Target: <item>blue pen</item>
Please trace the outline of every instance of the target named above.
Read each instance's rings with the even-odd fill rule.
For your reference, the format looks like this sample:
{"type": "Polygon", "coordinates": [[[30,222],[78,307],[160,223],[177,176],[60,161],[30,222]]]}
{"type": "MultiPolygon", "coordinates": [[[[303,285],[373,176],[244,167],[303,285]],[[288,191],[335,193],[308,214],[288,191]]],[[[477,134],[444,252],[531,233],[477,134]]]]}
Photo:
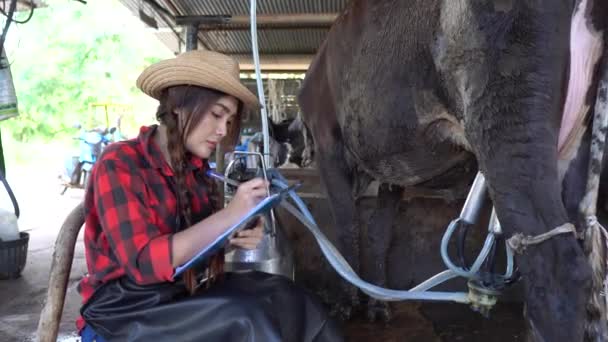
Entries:
{"type": "Polygon", "coordinates": [[[226,177],[212,170],[207,170],[206,174],[211,177],[233,186],[238,187],[241,183],[239,182],[226,177]]]}

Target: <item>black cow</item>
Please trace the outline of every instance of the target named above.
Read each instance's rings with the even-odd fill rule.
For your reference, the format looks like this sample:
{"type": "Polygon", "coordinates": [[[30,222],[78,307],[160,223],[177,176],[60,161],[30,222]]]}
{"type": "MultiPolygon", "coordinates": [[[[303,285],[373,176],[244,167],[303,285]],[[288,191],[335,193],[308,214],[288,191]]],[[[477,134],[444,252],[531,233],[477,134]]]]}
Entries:
{"type": "MultiPolygon", "coordinates": [[[[576,208],[581,199],[587,174],[588,150],[592,137],[588,127],[598,102],[606,102],[606,94],[596,96],[600,75],[605,67],[608,2],[598,0],[354,0],[336,21],[310,67],[298,98],[304,121],[314,139],[315,159],[327,190],[336,225],[341,231],[339,247],[356,271],[359,265],[358,231],[354,218],[357,210],[352,190],[363,179],[372,178],[393,186],[380,187],[379,201],[385,205],[372,217],[374,225],[369,225],[373,254],[370,279],[385,286],[385,264],[393,204],[399,197],[400,187],[413,186],[443,178],[446,186],[457,179],[444,176],[474,158],[487,179],[491,197],[506,237],[516,234],[537,235],[568,223],[582,227],[576,208]]],[[[516,259],[523,278],[527,316],[532,338],[539,341],[557,341],[606,340],[606,316],[590,300],[592,271],[582,247],[573,234],[561,234],[528,249],[516,259]],[[585,316],[593,322],[585,326],[585,316]]],[[[358,303],[356,291],[349,291],[352,304],[358,303]]],[[[600,160],[593,172],[600,172],[600,160]]]]}

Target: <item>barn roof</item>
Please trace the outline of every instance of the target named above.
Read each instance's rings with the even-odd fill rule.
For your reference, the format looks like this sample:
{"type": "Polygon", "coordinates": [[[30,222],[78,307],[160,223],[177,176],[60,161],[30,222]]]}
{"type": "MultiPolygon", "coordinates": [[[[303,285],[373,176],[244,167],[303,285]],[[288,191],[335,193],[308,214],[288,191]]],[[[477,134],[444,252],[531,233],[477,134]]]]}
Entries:
{"type": "MultiPolygon", "coordinates": [[[[251,56],[251,41],[249,23],[250,0],[119,0],[134,14],[150,27],[155,29],[155,33],[159,39],[175,53],[185,50],[185,26],[196,21],[199,26],[198,41],[199,48],[208,49],[232,55],[239,59],[242,69],[252,69],[251,56]]],[[[288,70],[305,70],[314,54],[324,39],[332,23],[347,4],[348,0],[263,0],[257,2],[258,46],[263,69],[288,70]]]]}

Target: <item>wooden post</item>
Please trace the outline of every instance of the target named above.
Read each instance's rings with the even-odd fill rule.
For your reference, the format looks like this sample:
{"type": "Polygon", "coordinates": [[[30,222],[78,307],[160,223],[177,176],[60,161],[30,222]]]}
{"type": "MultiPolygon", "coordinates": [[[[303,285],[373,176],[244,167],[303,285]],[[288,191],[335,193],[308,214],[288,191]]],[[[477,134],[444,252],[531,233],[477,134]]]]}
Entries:
{"type": "MultiPolygon", "coordinates": [[[[280,29],[315,28],[327,28],[331,26],[338,17],[339,13],[302,13],[298,14],[294,13],[285,13],[281,14],[259,14],[256,18],[256,23],[260,29],[271,29],[275,28],[280,29]]],[[[192,16],[175,16],[175,22],[179,25],[186,25],[193,24],[200,25],[203,30],[239,30],[248,29],[250,25],[250,15],[194,15],[192,16]]]]}
{"type": "MultiPolygon", "coordinates": [[[[216,150],[216,157],[215,155],[216,163],[216,171],[222,174],[224,173],[225,166],[224,151],[222,144],[218,144],[216,150]]],[[[222,185],[218,187],[219,191],[219,208],[223,208],[224,206],[224,186],[222,185]]]]}
{"type": "Polygon", "coordinates": [[[79,232],[85,221],[84,210],[84,205],[82,201],[72,210],[66,218],[60,230],[55,244],[51,267],[47,292],[46,301],[41,313],[37,330],[37,341],[44,342],[56,342],[65,300],[66,292],[74,254],[75,245],[79,232]]]}
{"type": "Polygon", "coordinates": [[[198,47],[198,34],[199,30],[198,28],[198,24],[189,24],[185,26],[186,44],[186,51],[196,50],[198,47]]]}

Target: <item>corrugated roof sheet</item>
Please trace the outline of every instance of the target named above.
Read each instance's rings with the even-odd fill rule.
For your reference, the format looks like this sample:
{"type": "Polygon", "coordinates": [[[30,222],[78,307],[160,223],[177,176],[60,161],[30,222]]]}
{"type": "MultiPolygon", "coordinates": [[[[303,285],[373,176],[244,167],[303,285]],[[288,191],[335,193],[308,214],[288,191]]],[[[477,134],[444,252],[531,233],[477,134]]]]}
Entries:
{"type": "MultiPolygon", "coordinates": [[[[341,11],[349,1],[347,0],[265,0],[263,1],[258,1],[256,6],[258,14],[311,13],[333,13],[341,11]]],[[[250,0],[175,0],[174,3],[182,15],[199,15],[222,14],[242,15],[249,14],[250,8],[250,0]]]]}
{"type": "MultiPolygon", "coordinates": [[[[260,54],[314,54],[317,49],[323,41],[328,31],[328,28],[304,28],[276,29],[258,29],[258,43],[260,54]]],[[[350,0],[264,0],[257,3],[257,14],[296,14],[301,13],[316,14],[340,13],[350,0]]],[[[250,0],[172,0],[180,16],[201,15],[249,15],[250,0]]],[[[199,37],[203,44],[210,49],[230,54],[251,54],[251,44],[250,33],[248,29],[240,30],[224,30],[200,31],[199,37]]],[[[141,10],[155,18],[159,27],[168,27],[160,14],[149,4],[141,0],[119,0],[137,16],[141,10]]],[[[160,39],[175,52],[179,52],[179,45],[174,34],[164,31],[158,33],[160,39]]],[[[156,0],[159,4],[164,5],[164,1],[156,0]]],[[[165,7],[171,12],[171,7],[165,7]]]]}
{"type": "Polygon", "coordinates": [[[153,7],[144,1],[138,0],[120,0],[121,3],[126,7],[138,18],[140,14],[140,10],[144,14],[153,18],[157,23],[159,27],[168,27],[162,15],[156,11],[155,11],[153,7]]]}
{"type": "MultiPolygon", "coordinates": [[[[290,29],[288,30],[258,30],[258,46],[261,54],[314,54],[318,47],[322,42],[327,33],[327,29],[290,29]]],[[[205,31],[198,34],[200,38],[210,49],[224,53],[231,54],[249,54],[251,51],[251,35],[250,31],[205,31]]]]}

